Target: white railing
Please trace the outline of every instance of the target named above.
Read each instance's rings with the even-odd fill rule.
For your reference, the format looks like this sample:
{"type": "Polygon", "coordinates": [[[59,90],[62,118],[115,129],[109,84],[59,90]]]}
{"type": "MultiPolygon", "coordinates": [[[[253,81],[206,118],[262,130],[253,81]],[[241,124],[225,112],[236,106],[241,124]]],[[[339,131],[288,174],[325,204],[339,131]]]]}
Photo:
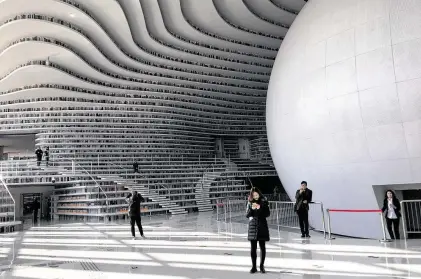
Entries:
{"type": "Polygon", "coordinates": [[[244,217],[247,207],[247,200],[243,199],[244,200],[238,199],[234,200],[229,198],[222,198],[217,202],[216,206],[217,212],[217,221],[230,222],[231,222],[236,218],[240,217],[244,217]]]}
{"type": "MultiPolygon", "coordinates": [[[[289,201],[270,201],[269,204],[271,211],[270,223],[276,223],[280,227],[296,229],[300,229],[298,215],[295,210],[295,202],[289,201]]],[[[326,237],[326,225],[324,211],[324,207],[322,202],[317,201],[309,203],[309,220],[310,224],[317,225],[321,225],[321,227],[311,229],[322,230],[324,237],[326,237]]]]}
{"type": "Polygon", "coordinates": [[[382,211],[383,210],[377,209],[367,209],[369,210],[363,209],[326,209],[327,216],[328,230],[328,235],[327,239],[332,240],[336,238],[332,237],[331,220],[331,213],[335,213],[356,214],[379,214],[381,221],[382,222],[380,222],[383,234],[382,233],[382,238],[378,239],[382,242],[390,242],[390,240],[386,238],[386,233],[383,216],[382,211]]]}
{"type": "Polygon", "coordinates": [[[206,174],[210,172],[214,173],[215,171],[215,164],[213,163],[209,165],[203,170],[201,185],[202,191],[203,189],[203,187],[205,182],[205,178],[206,174]]]}
{"type": "Polygon", "coordinates": [[[110,175],[113,174],[119,174],[115,172],[110,171],[112,166],[117,167],[117,169],[121,169],[123,174],[125,174],[127,178],[128,173],[128,169],[123,168],[121,165],[118,165],[114,163],[110,162],[108,162],[107,167],[108,165],[108,170],[110,175]]]}
{"type": "MultiPolygon", "coordinates": [[[[285,228],[299,229],[299,221],[298,216],[294,209],[295,202],[279,202],[269,201],[269,206],[271,215],[267,218],[269,225],[277,226],[278,229],[282,227],[285,228]]],[[[217,204],[217,221],[234,222],[239,220],[245,220],[247,200],[240,200],[220,199],[217,204]]],[[[323,233],[324,237],[326,237],[326,226],[323,203],[319,202],[310,202],[309,218],[310,222],[317,224],[321,224],[321,228],[319,228],[323,233]]]]}
{"type": "Polygon", "coordinates": [[[405,200],[401,202],[402,224],[404,236],[405,239],[408,238],[409,234],[421,234],[421,200],[405,200]]]}
{"type": "Polygon", "coordinates": [[[21,169],[19,161],[8,160],[6,161],[0,161],[0,175],[4,177],[11,176],[15,175],[16,177],[21,169]]]}
{"type": "Polygon", "coordinates": [[[291,201],[289,197],[286,193],[281,193],[277,194],[265,195],[265,198],[270,202],[289,202],[291,201]]]}
{"type": "MultiPolygon", "coordinates": [[[[3,189],[4,187],[4,191],[0,191],[3,193],[6,193],[8,198],[11,199],[13,206],[13,220],[15,223],[16,219],[16,203],[14,198],[9,189],[7,185],[1,176],[0,177],[0,183],[2,187],[3,189]]],[[[3,200],[4,196],[0,196],[1,200],[3,200]]]]}

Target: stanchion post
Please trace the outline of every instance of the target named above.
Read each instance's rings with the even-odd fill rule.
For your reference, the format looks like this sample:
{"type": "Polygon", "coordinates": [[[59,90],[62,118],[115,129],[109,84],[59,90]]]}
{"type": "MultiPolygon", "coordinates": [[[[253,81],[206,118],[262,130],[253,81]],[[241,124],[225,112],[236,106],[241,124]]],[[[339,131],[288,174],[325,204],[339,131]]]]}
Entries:
{"type": "Polygon", "coordinates": [[[279,231],[279,217],[278,204],[276,201],[275,204],[276,206],[275,207],[276,213],[277,227],[279,231]]]}
{"type": "Polygon", "coordinates": [[[216,217],[217,221],[219,221],[219,208],[220,204],[217,199],[217,204],[216,208],[217,214],[216,212],[217,216],[216,217]]]}
{"type": "Polygon", "coordinates": [[[391,242],[391,240],[387,239],[386,236],[386,229],[385,227],[384,220],[382,212],[379,213],[381,219],[381,223],[383,235],[383,239],[382,239],[379,241],[384,243],[387,242],[391,242]]]}
{"type": "Polygon", "coordinates": [[[328,239],[331,240],[335,238],[332,238],[331,233],[331,221],[329,209],[326,209],[327,216],[328,232],[328,239]]]}
{"type": "Polygon", "coordinates": [[[227,223],[227,200],[226,198],[224,205],[224,215],[225,223],[227,223]]]}
{"type": "Polygon", "coordinates": [[[229,214],[230,218],[229,216],[230,224],[232,221],[232,207],[231,202],[232,201],[228,200],[229,206],[229,214]]]}
{"type": "Polygon", "coordinates": [[[323,203],[320,203],[320,205],[322,217],[323,233],[325,239],[326,237],[326,226],[324,212],[324,208],[323,203]]]}

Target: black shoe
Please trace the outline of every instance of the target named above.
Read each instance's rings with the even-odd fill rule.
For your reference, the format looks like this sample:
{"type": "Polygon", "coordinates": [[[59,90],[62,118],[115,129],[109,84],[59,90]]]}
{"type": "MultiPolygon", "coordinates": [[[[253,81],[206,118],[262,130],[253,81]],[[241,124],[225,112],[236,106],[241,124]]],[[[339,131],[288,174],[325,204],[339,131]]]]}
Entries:
{"type": "Polygon", "coordinates": [[[257,272],[257,268],[255,267],[253,267],[250,271],[251,274],[253,274],[257,272]]]}
{"type": "Polygon", "coordinates": [[[266,273],[264,266],[260,266],[260,272],[262,273],[266,273]]]}
{"type": "Polygon", "coordinates": [[[301,236],[301,238],[305,238],[306,237],[303,233],[301,236]]]}
{"type": "Polygon", "coordinates": [[[312,237],[308,234],[304,237],[308,238],[312,237]]]}

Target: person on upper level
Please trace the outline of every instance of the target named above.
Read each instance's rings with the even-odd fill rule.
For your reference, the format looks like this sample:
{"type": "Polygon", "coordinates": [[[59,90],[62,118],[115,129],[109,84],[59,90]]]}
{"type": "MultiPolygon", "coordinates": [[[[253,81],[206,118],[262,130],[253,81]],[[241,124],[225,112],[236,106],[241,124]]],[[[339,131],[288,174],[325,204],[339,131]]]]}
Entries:
{"type": "Polygon", "coordinates": [[[35,154],[37,158],[37,166],[40,166],[41,164],[42,159],[43,155],[43,151],[42,151],[41,147],[38,147],[36,151],[35,150],[35,154]]]}
{"type": "Polygon", "coordinates": [[[44,156],[47,168],[49,165],[49,160],[50,154],[49,147],[47,146],[44,152],[44,156]]]}
{"type": "Polygon", "coordinates": [[[137,161],[136,160],[133,164],[133,167],[134,173],[138,173],[139,165],[137,161]]]}

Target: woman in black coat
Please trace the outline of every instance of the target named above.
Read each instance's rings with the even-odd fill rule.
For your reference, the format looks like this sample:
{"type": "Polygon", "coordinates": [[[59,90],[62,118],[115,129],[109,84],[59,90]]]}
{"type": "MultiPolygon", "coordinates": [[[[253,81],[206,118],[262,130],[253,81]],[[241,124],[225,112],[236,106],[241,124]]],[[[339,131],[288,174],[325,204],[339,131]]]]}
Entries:
{"type": "Polygon", "coordinates": [[[268,202],[257,188],[252,188],[248,199],[247,214],[247,218],[249,218],[248,239],[251,244],[251,250],[252,268],[249,273],[256,273],[257,271],[256,265],[257,257],[257,243],[259,242],[261,253],[260,269],[261,273],[265,273],[264,265],[266,254],[266,249],[265,242],[270,240],[268,225],[266,218],[270,216],[270,212],[268,202]]]}
{"type": "Polygon", "coordinates": [[[388,231],[391,238],[392,239],[399,239],[400,237],[399,226],[401,215],[401,206],[399,201],[396,197],[394,192],[391,190],[386,191],[386,192],[382,210],[385,214],[385,217],[388,231]]]}

